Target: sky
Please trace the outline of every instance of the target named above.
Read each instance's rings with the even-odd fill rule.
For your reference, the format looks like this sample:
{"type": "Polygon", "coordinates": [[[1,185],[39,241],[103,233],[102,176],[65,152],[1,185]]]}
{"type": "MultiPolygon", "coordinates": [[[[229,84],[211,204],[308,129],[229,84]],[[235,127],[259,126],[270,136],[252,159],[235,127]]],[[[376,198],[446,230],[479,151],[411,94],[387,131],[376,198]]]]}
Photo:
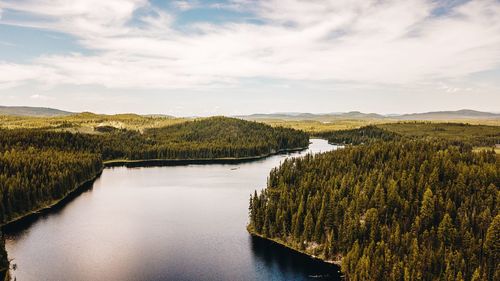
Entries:
{"type": "Polygon", "coordinates": [[[72,111],[89,111],[108,114],[125,112],[169,114],[179,116],[238,115],[254,113],[289,112],[321,113],[355,111],[383,113],[402,113],[444,110],[470,109],[500,112],[500,0],[396,0],[228,0],[224,1],[106,0],[0,0],[0,105],[20,105],[52,107],[72,111]]]}

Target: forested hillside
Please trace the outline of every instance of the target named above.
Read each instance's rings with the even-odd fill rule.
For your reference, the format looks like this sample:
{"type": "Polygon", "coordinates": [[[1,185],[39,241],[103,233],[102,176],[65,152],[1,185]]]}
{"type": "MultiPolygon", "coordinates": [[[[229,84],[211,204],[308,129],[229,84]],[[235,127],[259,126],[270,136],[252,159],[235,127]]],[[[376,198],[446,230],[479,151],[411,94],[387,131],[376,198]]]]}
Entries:
{"type": "Polygon", "coordinates": [[[351,280],[500,280],[500,216],[499,212],[500,190],[500,169],[494,151],[473,152],[471,146],[435,140],[431,141],[404,139],[392,141],[377,141],[368,145],[354,146],[314,156],[286,160],[281,166],[271,172],[266,189],[251,196],[249,231],[325,260],[340,261],[343,273],[351,280]]]}
{"type": "Polygon", "coordinates": [[[157,128],[185,122],[191,119],[170,117],[162,115],[145,116],[134,114],[118,114],[112,115],[96,114],[88,112],[84,112],[65,116],[42,117],[6,115],[0,115],[0,128],[9,129],[40,129],[87,133],[94,133],[95,129],[103,126],[107,126],[122,129],[141,131],[148,128],[157,128]]]}
{"type": "Polygon", "coordinates": [[[32,146],[41,149],[51,148],[68,151],[82,151],[99,154],[104,160],[119,159],[176,159],[250,157],[269,154],[284,149],[303,147],[308,146],[308,136],[303,132],[291,129],[278,127],[274,128],[264,124],[223,117],[215,117],[195,121],[191,121],[161,128],[146,129],[142,133],[138,131],[121,129],[112,129],[105,133],[97,134],[86,134],[63,132],[57,132],[40,129],[26,129],[0,130],[0,149],[14,147],[25,149],[32,146]]]}
{"type": "Polygon", "coordinates": [[[64,197],[72,190],[86,181],[93,179],[102,170],[102,162],[99,155],[80,152],[61,151],[50,149],[43,150],[32,148],[21,150],[12,148],[0,152],[0,184],[1,188],[0,193],[0,223],[4,223],[31,211],[45,206],[64,197]]]}
{"type": "Polygon", "coordinates": [[[431,140],[435,139],[448,141],[452,143],[465,143],[475,146],[492,146],[500,143],[500,126],[474,125],[459,123],[442,123],[420,122],[404,122],[400,123],[393,123],[372,125],[350,130],[345,130],[329,131],[316,134],[316,135],[327,139],[332,143],[359,144],[372,142],[378,140],[394,140],[403,137],[415,139],[414,138],[431,140]]]}
{"type": "Polygon", "coordinates": [[[449,141],[455,143],[466,143],[475,146],[492,146],[500,143],[500,126],[479,125],[475,125],[460,123],[441,123],[419,122],[406,122],[402,123],[393,123],[376,125],[380,128],[403,136],[412,138],[435,139],[437,138],[449,141]]]}
{"type": "Polygon", "coordinates": [[[316,136],[327,139],[330,143],[339,144],[359,144],[368,143],[380,140],[387,141],[398,139],[401,135],[372,125],[355,129],[331,131],[323,132],[316,134],[316,136]]]}

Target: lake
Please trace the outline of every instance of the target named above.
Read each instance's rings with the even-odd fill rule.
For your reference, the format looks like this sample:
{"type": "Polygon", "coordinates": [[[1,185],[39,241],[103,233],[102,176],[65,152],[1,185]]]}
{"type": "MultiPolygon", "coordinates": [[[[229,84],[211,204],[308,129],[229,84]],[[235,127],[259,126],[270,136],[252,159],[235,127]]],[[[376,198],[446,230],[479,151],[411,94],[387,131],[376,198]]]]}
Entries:
{"type": "Polygon", "coordinates": [[[245,231],[248,220],[248,203],[250,194],[265,187],[269,171],[286,158],[336,149],[324,140],[314,139],[308,150],[284,155],[277,155],[252,162],[237,164],[219,164],[134,168],[118,167],[105,169],[100,177],[87,189],[64,204],[42,215],[5,228],[7,252],[18,268],[11,273],[18,281],[61,280],[83,281],[96,280],[264,280],[340,280],[339,268],[316,260],[261,239],[252,237],[245,231]]]}

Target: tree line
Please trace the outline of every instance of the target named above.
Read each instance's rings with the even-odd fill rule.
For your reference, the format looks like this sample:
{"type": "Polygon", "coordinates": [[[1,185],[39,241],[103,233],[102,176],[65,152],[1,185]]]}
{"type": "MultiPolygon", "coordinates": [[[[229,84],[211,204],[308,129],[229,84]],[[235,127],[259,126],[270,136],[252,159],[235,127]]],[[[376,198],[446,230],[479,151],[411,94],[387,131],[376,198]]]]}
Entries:
{"type": "Polygon", "coordinates": [[[374,125],[370,125],[355,129],[333,131],[329,131],[318,133],[317,136],[323,138],[327,139],[330,143],[339,144],[353,144],[355,145],[360,144],[369,143],[380,140],[387,141],[395,140],[401,138],[401,135],[378,127],[374,125]]]}
{"type": "Polygon", "coordinates": [[[500,280],[500,217],[498,204],[500,200],[500,183],[498,158],[493,151],[474,152],[471,146],[442,140],[414,140],[405,138],[388,141],[376,141],[366,145],[352,146],[331,152],[286,160],[280,167],[271,171],[266,189],[251,196],[249,208],[249,231],[329,261],[341,261],[342,270],[348,280],[500,280]]]}
{"type": "Polygon", "coordinates": [[[500,143],[500,126],[477,125],[473,125],[461,123],[447,123],[425,122],[414,121],[412,122],[405,122],[370,125],[355,129],[347,130],[328,131],[315,134],[318,136],[327,139],[332,143],[343,144],[357,144],[368,143],[379,140],[388,141],[402,138],[436,140],[445,140],[452,144],[467,144],[473,146],[481,146],[490,147],[500,143]]]}

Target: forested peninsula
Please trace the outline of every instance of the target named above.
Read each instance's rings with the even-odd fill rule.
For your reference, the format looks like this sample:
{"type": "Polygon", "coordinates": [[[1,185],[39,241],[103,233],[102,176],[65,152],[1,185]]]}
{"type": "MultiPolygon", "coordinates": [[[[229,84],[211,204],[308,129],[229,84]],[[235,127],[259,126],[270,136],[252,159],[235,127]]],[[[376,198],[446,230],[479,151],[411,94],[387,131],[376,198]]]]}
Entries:
{"type": "Polygon", "coordinates": [[[38,209],[63,198],[71,191],[84,182],[95,178],[103,168],[103,161],[112,160],[117,161],[159,159],[167,160],[180,159],[186,160],[195,159],[206,159],[258,157],[289,149],[304,148],[308,146],[308,137],[305,133],[292,129],[278,127],[274,128],[264,124],[223,117],[215,117],[193,121],[190,121],[160,128],[147,129],[143,132],[112,128],[100,129],[100,134],[86,134],[54,131],[43,129],[0,129],[0,192],[0,224],[6,223],[34,210],[38,209]]]}
{"type": "MultiPolygon", "coordinates": [[[[288,128],[274,127],[259,123],[224,117],[214,117],[179,123],[164,127],[148,128],[141,131],[116,128],[111,126],[96,127],[93,134],[67,132],[48,128],[22,129],[0,129],[0,224],[11,222],[33,212],[50,206],[58,202],[82,184],[97,177],[103,168],[105,161],[118,161],[158,159],[163,160],[184,159],[233,159],[259,157],[265,156],[289,149],[306,148],[309,143],[308,135],[304,132],[288,128]]],[[[6,253],[0,246],[0,269],[6,269],[6,253]]]]}
{"type": "Polygon", "coordinates": [[[490,144],[499,142],[499,127],[416,123],[412,124],[389,124],[384,127],[373,126],[352,130],[332,132],[324,135],[332,142],[350,144],[343,149],[316,155],[290,159],[271,172],[266,189],[251,196],[249,209],[250,215],[249,232],[329,262],[340,264],[343,272],[349,280],[500,280],[500,216],[499,212],[500,190],[500,169],[498,158],[490,144]],[[477,145],[489,145],[487,149],[473,149],[477,145]]]}

